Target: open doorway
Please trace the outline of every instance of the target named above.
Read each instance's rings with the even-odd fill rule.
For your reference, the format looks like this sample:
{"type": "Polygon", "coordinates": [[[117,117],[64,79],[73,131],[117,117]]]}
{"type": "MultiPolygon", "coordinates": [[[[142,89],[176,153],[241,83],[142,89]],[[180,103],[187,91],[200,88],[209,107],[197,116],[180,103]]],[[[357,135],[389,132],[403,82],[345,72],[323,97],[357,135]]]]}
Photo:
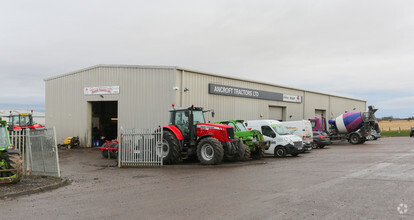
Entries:
{"type": "Polygon", "coordinates": [[[92,146],[100,146],[107,140],[113,140],[117,138],[118,130],[117,132],[118,126],[118,101],[98,101],[96,102],[91,102],[92,106],[92,125],[91,123],[92,129],[92,146]]]}

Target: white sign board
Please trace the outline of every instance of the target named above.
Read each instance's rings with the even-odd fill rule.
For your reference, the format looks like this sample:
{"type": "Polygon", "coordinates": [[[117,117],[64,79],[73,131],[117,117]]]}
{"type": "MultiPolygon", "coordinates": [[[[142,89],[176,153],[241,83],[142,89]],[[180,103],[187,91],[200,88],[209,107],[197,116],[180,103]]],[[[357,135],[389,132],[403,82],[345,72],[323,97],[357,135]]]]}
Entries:
{"type": "Polygon", "coordinates": [[[84,94],[87,95],[102,95],[115,94],[119,94],[119,86],[100,86],[98,87],[85,87],[84,90],[84,94]]]}
{"type": "Polygon", "coordinates": [[[292,95],[283,94],[283,101],[286,102],[292,102],[301,103],[302,101],[302,96],[298,96],[292,95]]]}

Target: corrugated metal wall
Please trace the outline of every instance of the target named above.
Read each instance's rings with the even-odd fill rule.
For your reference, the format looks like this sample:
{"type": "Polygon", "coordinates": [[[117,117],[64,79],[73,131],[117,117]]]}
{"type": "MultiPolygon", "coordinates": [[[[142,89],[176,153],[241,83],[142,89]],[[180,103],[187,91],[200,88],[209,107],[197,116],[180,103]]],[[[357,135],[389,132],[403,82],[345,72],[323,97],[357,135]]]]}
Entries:
{"type": "Polygon", "coordinates": [[[234,119],[243,119],[247,120],[258,119],[263,115],[262,119],[270,119],[270,108],[275,107],[282,108],[284,120],[295,120],[306,119],[315,117],[315,109],[326,111],[327,117],[331,116],[335,117],[347,111],[364,111],[366,107],[366,101],[352,99],[289,88],[235,79],[171,67],[125,66],[107,66],[101,65],[46,80],[46,125],[51,126],[56,126],[58,143],[62,143],[65,138],[71,136],[80,136],[83,146],[90,146],[91,140],[91,101],[118,101],[118,130],[121,125],[125,128],[150,128],[168,123],[169,111],[173,102],[178,106],[187,107],[191,105],[201,106],[205,109],[214,109],[216,114],[214,120],[209,113],[206,119],[212,121],[234,119]],[[274,92],[298,96],[302,96],[302,103],[296,103],[208,94],[209,83],[274,92]],[[84,87],[105,86],[120,86],[120,95],[103,95],[103,98],[98,95],[84,95],[84,87]]]}
{"type": "Polygon", "coordinates": [[[46,125],[56,127],[58,143],[62,143],[65,138],[71,136],[79,136],[83,146],[91,146],[91,101],[118,101],[118,131],[121,124],[125,128],[151,128],[168,122],[168,110],[175,98],[176,91],[172,89],[175,85],[176,71],[172,68],[145,68],[133,66],[99,66],[59,77],[45,80],[46,84],[46,125]],[[107,86],[120,86],[120,95],[103,95],[103,99],[100,95],[84,95],[84,87],[107,86]]]}
{"type": "Polygon", "coordinates": [[[212,120],[244,119],[246,120],[259,119],[261,114],[263,115],[262,119],[266,119],[271,118],[269,110],[273,107],[283,108],[283,120],[297,120],[315,118],[315,109],[323,109],[332,114],[337,115],[341,114],[348,109],[356,111],[366,111],[366,102],[361,100],[351,99],[301,90],[270,85],[260,83],[234,79],[186,70],[178,70],[177,81],[183,89],[188,88],[189,92],[184,92],[182,96],[176,96],[182,106],[189,106],[193,104],[197,106],[202,106],[206,109],[215,109],[216,117],[212,120]],[[295,103],[248,98],[208,94],[208,87],[209,83],[245,88],[261,90],[298,96],[302,96],[302,103],[295,103]]]}

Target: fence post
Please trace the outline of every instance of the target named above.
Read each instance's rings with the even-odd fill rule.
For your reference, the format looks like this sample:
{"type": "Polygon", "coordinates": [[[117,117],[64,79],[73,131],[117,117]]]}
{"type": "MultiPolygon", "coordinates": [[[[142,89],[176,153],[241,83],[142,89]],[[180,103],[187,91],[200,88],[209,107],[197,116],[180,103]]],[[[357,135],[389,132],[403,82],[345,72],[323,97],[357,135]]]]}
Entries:
{"type": "Polygon", "coordinates": [[[54,125],[53,128],[54,142],[53,146],[56,151],[55,154],[56,155],[57,167],[58,177],[62,176],[60,174],[60,169],[59,158],[58,154],[57,141],[55,127],[54,125]]]}

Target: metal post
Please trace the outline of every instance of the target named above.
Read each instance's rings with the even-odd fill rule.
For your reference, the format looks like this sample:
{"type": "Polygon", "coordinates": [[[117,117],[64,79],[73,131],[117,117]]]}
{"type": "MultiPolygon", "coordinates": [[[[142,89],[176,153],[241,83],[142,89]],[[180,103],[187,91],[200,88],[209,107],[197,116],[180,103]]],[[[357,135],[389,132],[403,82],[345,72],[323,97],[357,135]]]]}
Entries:
{"type": "Polygon", "coordinates": [[[58,176],[58,177],[62,176],[60,174],[60,169],[59,158],[58,154],[57,141],[55,127],[53,126],[54,142],[53,146],[56,151],[55,155],[56,155],[57,168],[58,176]]]}

